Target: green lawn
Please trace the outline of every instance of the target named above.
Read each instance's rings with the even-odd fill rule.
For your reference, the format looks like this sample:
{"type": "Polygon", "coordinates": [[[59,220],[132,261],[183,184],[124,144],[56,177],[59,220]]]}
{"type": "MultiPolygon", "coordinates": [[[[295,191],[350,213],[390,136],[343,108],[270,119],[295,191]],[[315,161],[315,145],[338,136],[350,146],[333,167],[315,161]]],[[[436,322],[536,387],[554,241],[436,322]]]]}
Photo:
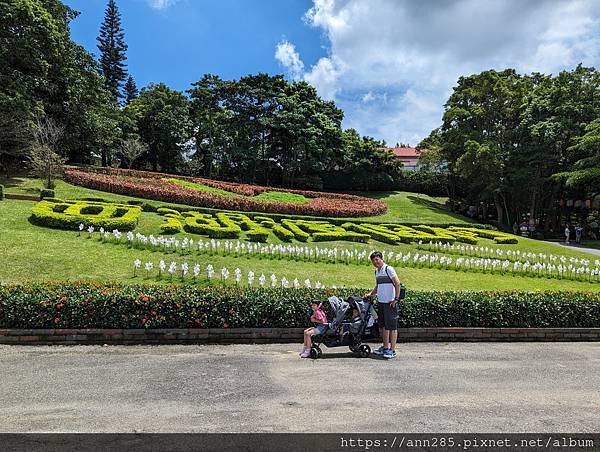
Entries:
{"type": "Polygon", "coordinates": [[[369,221],[420,223],[427,224],[436,223],[474,223],[471,219],[448,211],[444,204],[447,198],[433,197],[422,194],[407,192],[382,192],[372,193],[357,193],[358,195],[381,200],[388,206],[388,211],[383,215],[359,218],[369,221]]]}
{"type": "MultiPolygon", "coordinates": [[[[56,230],[35,226],[29,223],[28,219],[33,203],[27,201],[5,200],[0,202],[0,251],[3,263],[0,267],[0,283],[48,280],[95,279],[128,282],[155,281],[139,276],[133,279],[132,264],[135,258],[156,263],[161,259],[183,261],[178,255],[147,251],[132,250],[123,245],[103,244],[97,240],[88,238],[86,233],[79,237],[77,232],[56,230]]],[[[370,287],[373,283],[373,270],[367,262],[364,267],[290,261],[198,255],[185,258],[192,265],[198,262],[204,268],[210,262],[218,272],[223,265],[232,272],[237,266],[246,272],[252,269],[258,276],[263,273],[268,277],[274,272],[280,279],[284,275],[290,282],[295,276],[302,281],[307,277],[313,281],[319,280],[326,285],[370,287]]],[[[600,290],[598,284],[550,279],[544,279],[425,269],[399,268],[399,275],[410,289],[457,289],[490,290],[512,289],[543,290],[557,289],[570,290],[600,290]]],[[[523,250],[536,251],[590,258],[587,254],[568,249],[558,250],[550,244],[524,239],[518,247],[523,250]]],[[[156,233],[162,218],[152,213],[142,213],[139,231],[146,234],[156,233]]],[[[402,250],[415,249],[411,244],[393,247],[374,242],[365,247],[402,250]]],[[[329,242],[318,246],[353,248],[362,246],[343,242],[329,242]]],[[[67,197],[65,193],[73,189],[59,183],[57,195],[67,197]]],[[[102,197],[122,201],[124,197],[107,195],[102,197]]],[[[504,245],[504,249],[516,245],[504,245]]]]}

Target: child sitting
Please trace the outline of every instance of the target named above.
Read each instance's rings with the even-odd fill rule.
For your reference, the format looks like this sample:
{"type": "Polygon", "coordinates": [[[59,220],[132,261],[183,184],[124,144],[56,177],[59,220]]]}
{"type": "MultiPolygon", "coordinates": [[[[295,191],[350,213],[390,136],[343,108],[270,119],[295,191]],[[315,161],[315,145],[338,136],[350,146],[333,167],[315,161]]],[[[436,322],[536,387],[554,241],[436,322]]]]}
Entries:
{"type": "Polygon", "coordinates": [[[313,300],[311,306],[313,313],[310,320],[316,325],[304,330],[304,346],[303,351],[299,354],[303,358],[309,358],[312,342],[312,335],[320,334],[324,334],[328,327],[327,317],[325,313],[322,309],[322,305],[319,301],[313,300]]]}

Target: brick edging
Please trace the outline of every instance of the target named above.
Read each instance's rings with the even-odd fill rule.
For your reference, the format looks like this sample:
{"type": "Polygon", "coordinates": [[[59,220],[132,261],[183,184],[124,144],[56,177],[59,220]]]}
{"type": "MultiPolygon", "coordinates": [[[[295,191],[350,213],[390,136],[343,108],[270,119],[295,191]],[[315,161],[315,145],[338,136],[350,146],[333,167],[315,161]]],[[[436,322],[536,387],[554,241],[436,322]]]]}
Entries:
{"type": "MultiPolygon", "coordinates": [[[[0,344],[25,345],[45,345],[142,344],[188,344],[211,343],[278,343],[301,342],[303,328],[222,328],[220,329],[0,329],[0,344]]],[[[454,327],[430,327],[426,328],[402,328],[398,330],[398,342],[468,341],[472,342],[521,341],[600,341],[600,328],[486,328],[454,327]]]]}

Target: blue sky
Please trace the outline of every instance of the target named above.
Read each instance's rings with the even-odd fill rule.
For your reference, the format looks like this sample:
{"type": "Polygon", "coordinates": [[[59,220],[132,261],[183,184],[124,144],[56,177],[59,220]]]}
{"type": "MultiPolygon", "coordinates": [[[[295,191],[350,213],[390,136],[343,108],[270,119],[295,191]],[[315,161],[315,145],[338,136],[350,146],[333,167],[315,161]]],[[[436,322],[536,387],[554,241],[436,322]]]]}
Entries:
{"type": "MultiPolygon", "coordinates": [[[[152,82],[163,82],[176,89],[183,90],[188,89],[191,82],[198,80],[205,73],[213,73],[228,79],[259,72],[284,73],[284,69],[274,57],[277,44],[285,39],[295,42],[309,65],[325,54],[322,32],[303,21],[303,16],[313,3],[308,0],[271,0],[249,1],[227,0],[212,1],[204,0],[185,0],[169,3],[146,0],[117,0],[129,48],[128,61],[129,70],[140,87],[152,82]],[[152,5],[164,5],[161,9],[152,5]]],[[[104,14],[106,0],[66,0],[66,4],[82,13],[72,24],[72,37],[90,51],[97,53],[96,39],[104,14]]]]}
{"type": "MultiPolygon", "coordinates": [[[[345,111],[344,127],[353,127],[363,134],[386,140],[388,144],[403,142],[414,146],[442,122],[443,107],[459,77],[491,69],[514,68],[521,73],[540,72],[551,74],[574,68],[578,64],[600,68],[600,0],[231,0],[116,0],[121,12],[128,45],[129,69],[140,87],[152,82],[164,82],[175,89],[184,90],[205,73],[213,73],[228,79],[259,72],[282,73],[294,80],[305,80],[314,85],[323,98],[334,100],[345,111]]],[[[83,14],[72,23],[73,38],[92,52],[96,52],[96,38],[107,0],[66,0],[67,4],[83,14]]]]}

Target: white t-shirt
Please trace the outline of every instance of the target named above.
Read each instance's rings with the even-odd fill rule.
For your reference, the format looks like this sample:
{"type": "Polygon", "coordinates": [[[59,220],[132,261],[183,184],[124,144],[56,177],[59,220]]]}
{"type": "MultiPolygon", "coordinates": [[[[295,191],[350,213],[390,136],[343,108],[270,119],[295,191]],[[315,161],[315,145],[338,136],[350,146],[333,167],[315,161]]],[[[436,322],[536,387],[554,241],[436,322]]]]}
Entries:
{"type": "Polygon", "coordinates": [[[398,275],[392,266],[385,264],[380,269],[376,269],[375,274],[376,279],[377,283],[377,295],[379,303],[388,303],[394,300],[395,296],[395,288],[392,279],[398,275]]]}

